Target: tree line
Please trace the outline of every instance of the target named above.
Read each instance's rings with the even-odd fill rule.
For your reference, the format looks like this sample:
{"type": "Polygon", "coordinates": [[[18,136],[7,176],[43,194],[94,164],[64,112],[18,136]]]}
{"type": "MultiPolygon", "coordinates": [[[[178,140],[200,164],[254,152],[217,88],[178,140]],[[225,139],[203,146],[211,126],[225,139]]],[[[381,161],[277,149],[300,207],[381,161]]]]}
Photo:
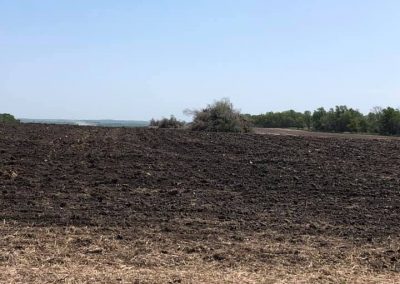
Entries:
{"type": "Polygon", "coordinates": [[[366,115],[355,109],[343,105],[327,110],[322,107],[314,111],[297,112],[293,110],[278,112],[268,112],[264,114],[256,115],[244,115],[255,127],[276,128],[290,128],[305,129],[317,131],[332,132],[341,132],[366,133],[388,135],[400,135],[400,109],[396,109],[391,107],[384,108],[376,107],[366,115]]]}
{"type": "MultiPolygon", "coordinates": [[[[250,132],[252,127],[271,128],[289,128],[306,129],[314,131],[333,132],[368,133],[372,134],[393,135],[400,135],[400,109],[396,109],[391,107],[384,108],[376,107],[366,115],[356,109],[350,108],[344,105],[327,110],[321,107],[313,111],[298,112],[291,110],[280,112],[269,112],[259,115],[241,114],[240,111],[235,109],[229,99],[222,99],[206,106],[205,108],[197,110],[188,110],[185,112],[193,117],[193,121],[189,123],[184,122],[177,119],[173,116],[159,120],[151,119],[150,126],[161,128],[184,128],[196,131],[229,132],[250,132]]],[[[0,114],[0,123],[20,123],[15,117],[9,114],[0,114]]]]}

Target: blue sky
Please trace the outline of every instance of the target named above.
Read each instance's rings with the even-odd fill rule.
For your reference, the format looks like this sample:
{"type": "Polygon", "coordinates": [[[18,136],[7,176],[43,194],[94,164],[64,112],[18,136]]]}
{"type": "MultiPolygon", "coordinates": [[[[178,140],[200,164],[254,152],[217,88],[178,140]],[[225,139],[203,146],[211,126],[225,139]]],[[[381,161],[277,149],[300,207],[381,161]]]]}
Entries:
{"type": "Polygon", "coordinates": [[[201,0],[195,1],[179,0],[118,0],[0,0],[0,112],[9,112],[25,118],[116,119],[147,119],[173,114],[184,119],[183,109],[201,107],[219,98],[229,97],[236,107],[247,113],[259,113],[291,109],[302,110],[346,104],[367,112],[375,105],[400,107],[400,0],[275,0],[201,0]]]}

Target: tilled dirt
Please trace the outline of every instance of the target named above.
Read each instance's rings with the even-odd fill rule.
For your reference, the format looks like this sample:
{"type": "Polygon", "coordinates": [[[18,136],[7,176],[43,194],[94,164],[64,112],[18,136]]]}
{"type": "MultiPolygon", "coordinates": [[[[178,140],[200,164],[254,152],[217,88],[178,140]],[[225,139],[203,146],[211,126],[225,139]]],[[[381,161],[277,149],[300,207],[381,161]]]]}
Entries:
{"type": "MultiPolygon", "coordinates": [[[[323,263],[339,263],[349,250],[359,247],[366,248],[357,255],[355,262],[369,271],[393,273],[400,272],[400,140],[344,137],[309,137],[278,135],[203,133],[174,130],[105,128],[26,124],[17,126],[0,126],[0,220],[15,225],[3,228],[2,236],[10,236],[16,227],[34,234],[43,228],[96,228],[96,233],[118,239],[129,245],[134,240],[145,236],[152,242],[186,243],[191,245],[176,250],[198,255],[206,262],[216,262],[225,267],[234,266],[240,258],[263,264],[302,267],[309,266],[310,259],[304,256],[300,246],[313,247],[323,263]],[[289,244],[283,252],[273,253],[266,248],[268,242],[289,244]],[[251,249],[242,244],[255,237],[260,247],[251,249]]],[[[12,250],[5,241],[0,241],[3,252],[12,250]]],[[[80,241],[72,245],[90,247],[90,241],[80,241]]],[[[93,248],[92,254],[102,253],[102,249],[93,248]]],[[[3,257],[4,263],[10,259],[3,257]]]]}

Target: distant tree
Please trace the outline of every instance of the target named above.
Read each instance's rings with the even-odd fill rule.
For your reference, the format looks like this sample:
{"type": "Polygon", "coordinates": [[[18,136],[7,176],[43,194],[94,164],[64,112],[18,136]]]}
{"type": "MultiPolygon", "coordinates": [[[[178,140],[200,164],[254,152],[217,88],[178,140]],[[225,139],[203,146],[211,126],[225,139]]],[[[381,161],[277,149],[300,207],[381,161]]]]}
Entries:
{"type": "Polygon", "coordinates": [[[346,106],[336,106],[335,111],[335,124],[334,131],[337,132],[362,132],[362,130],[364,123],[365,118],[364,118],[363,114],[358,111],[353,109],[346,106]]]}
{"type": "Polygon", "coordinates": [[[374,107],[368,114],[366,117],[367,127],[367,132],[374,133],[381,133],[380,128],[380,121],[382,116],[382,112],[383,108],[381,107],[374,107]]]}
{"type": "Polygon", "coordinates": [[[312,123],[312,115],[310,111],[305,111],[303,115],[304,117],[304,123],[305,129],[306,127],[309,131],[311,129],[312,123]]]}
{"type": "Polygon", "coordinates": [[[297,112],[293,110],[287,110],[289,111],[277,112],[269,112],[264,114],[252,116],[250,117],[255,126],[259,127],[272,128],[297,128],[301,129],[305,127],[305,118],[303,113],[297,112]]]}
{"type": "Polygon", "coordinates": [[[352,116],[348,125],[348,128],[350,132],[354,132],[367,133],[369,130],[368,124],[367,117],[365,116],[361,113],[357,111],[352,115],[352,116]]]}
{"type": "Polygon", "coordinates": [[[368,128],[366,119],[363,114],[356,110],[343,105],[344,106],[337,106],[326,111],[324,108],[320,108],[315,111],[312,116],[312,125],[314,129],[318,131],[337,132],[366,132],[368,128]]]}
{"type": "Polygon", "coordinates": [[[385,109],[383,109],[378,121],[379,128],[379,132],[382,134],[387,135],[396,135],[400,134],[400,110],[392,108],[393,107],[388,107],[385,109]]]}
{"type": "Polygon", "coordinates": [[[350,122],[351,116],[347,107],[348,106],[336,106],[332,116],[333,118],[331,131],[338,132],[348,132],[349,130],[348,126],[350,122]]]}
{"type": "Polygon", "coordinates": [[[312,126],[315,130],[319,131],[323,131],[326,130],[325,127],[325,122],[327,114],[326,110],[322,107],[319,108],[313,112],[311,119],[312,121],[312,126]]]}
{"type": "Polygon", "coordinates": [[[19,123],[20,121],[16,119],[13,115],[6,113],[2,114],[0,114],[0,123],[19,123]]]}
{"type": "Polygon", "coordinates": [[[225,98],[207,106],[206,108],[199,110],[186,110],[185,113],[193,116],[193,122],[189,126],[191,130],[198,131],[221,132],[251,132],[251,124],[247,117],[241,114],[238,110],[234,109],[233,105],[229,99],[225,98]]]}

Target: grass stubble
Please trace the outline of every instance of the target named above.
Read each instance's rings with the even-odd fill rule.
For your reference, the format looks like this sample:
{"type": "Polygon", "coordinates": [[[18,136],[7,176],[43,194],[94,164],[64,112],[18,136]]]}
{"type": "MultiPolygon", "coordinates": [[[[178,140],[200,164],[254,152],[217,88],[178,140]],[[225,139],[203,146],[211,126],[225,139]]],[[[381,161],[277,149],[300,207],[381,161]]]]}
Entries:
{"type": "MultiPolygon", "coordinates": [[[[233,239],[223,234],[219,237],[215,236],[205,241],[176,238],[176,234],[169,234],[160,229],[138,228],[109,228],[64,226],[40,227],[20,225],[16,222],[3,221],[0,226],[0,283],[7,283],[236,283],[400,283],[400,274],[395,272],[399,267],[376,267],[375,263],[382,263],[381,258],[400,251],[400,242],[396,239],[389,239],[378,244],[358,245],[336,238],[316,236],[302,236],[296,241],[274,232],[267,232],[241,236],[233,239]]],[[[399,265],[396,257],[392,255],[393,266],[399,265]]]]}

